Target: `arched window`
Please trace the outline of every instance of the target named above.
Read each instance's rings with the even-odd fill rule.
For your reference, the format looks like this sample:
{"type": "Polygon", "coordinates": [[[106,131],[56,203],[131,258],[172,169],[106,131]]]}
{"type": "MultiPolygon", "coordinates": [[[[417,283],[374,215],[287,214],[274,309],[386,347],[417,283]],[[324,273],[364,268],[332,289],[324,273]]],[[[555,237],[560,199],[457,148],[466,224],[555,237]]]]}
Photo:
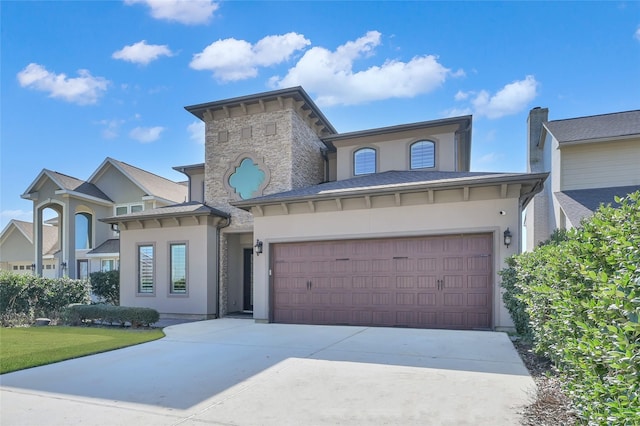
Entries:
{"type": "Polygon", "coordinates": [[[410,169],[432,168],[435,167],[435,143],[431,141],[424,140],[418,141],[412,144],[410,148],[410,169]]]}
{"type": "Polygon", "coordinates": [[[92,215],[89,213],[77,213],[75,216],[75,233],[76,237],[75,246],[76,249],[88,249],[92,248],[92,215]]]}
{"type": "Polygon", "coordinates": [[[376,171],[376,150],[371,148],[363,148],[354,152],[354,175],[361,175],[375,173],[376,171]]]}

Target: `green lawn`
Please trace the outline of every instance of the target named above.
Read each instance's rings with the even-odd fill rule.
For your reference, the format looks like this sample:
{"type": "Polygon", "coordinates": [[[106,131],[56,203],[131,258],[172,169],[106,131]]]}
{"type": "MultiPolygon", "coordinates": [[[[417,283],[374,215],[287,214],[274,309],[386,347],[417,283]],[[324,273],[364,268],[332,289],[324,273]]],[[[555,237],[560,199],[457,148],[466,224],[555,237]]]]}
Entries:
{"type": "Polygon", "coordinates": [[[56,362],[125,347],[158,339],[165,336],[161,329],[142,330],[99,328],[49,326],[47,327],[12,328],[0,328],[0,374],[56,362]]]}

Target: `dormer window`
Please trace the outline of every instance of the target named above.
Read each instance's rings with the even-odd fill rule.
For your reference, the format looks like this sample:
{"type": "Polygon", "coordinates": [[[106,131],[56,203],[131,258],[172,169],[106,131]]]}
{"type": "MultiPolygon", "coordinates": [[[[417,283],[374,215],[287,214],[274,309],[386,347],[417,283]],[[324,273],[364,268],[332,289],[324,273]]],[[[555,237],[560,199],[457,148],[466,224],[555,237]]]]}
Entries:
{"type": "Polygon", "coordinates": [[[371,174],[376,172],[376,168],[377,154],[375,149],[371,148],[363,148],[354,152],[354,175],[358,175],[371,174]]]}
{"type": "Polygon", "coordinates": [[[435,167],[435,142],[426,140],[414,142],[410,147],[410,169],[414,169],[431,168],[435,167]]]}

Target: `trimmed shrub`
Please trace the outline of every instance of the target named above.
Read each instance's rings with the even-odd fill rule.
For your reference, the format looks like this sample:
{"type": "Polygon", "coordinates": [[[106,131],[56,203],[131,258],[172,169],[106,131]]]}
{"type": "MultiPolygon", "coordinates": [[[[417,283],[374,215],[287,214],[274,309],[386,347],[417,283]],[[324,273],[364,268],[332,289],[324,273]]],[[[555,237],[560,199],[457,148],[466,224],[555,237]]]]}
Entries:
{"type": "Polygon", "coordinates": [[[620,207],[602,206],[589,220],[583,221],[580,228],[568,230],[566,240],[551,241],[532,252],[513,257],[502,274],[508,296],[505,300],[513,298],[519,303],[509,303],[509,309],[515,309],[514,319],[521,321],[518,311],[524,303],[524,312],[529,316],[528,325],[536,350],[551,358],[564,376],[568,394],[585,422],[592,424],[640,424],[640,191],[621,199],[616,199],[620,207]]]}
{"type": "Polygon", "coordinates": [[[78,325],[88,322],[98,321],[112,325],[117,324],[123,326],[128,322],[132,327],[147,326],[156,323],[159,319],[159,314],[155,309],[139,307],[131,307],[117,306],[102,304],[95,304],[93,305],[70,305],[66,310],[64,317],[66,323],[72,325],[78,325]]]}
{"type": "Polygon", "coordinates": [[[0,271],[0,314],[3,324],[9,325],[10,319],[24,318],[31,322],[38,317],[47,317],[55,321],[59,318],[62,311],[67,305],[74,303],[87,303],[89,299],[89,285],[87,280],[74,280],[67,278],[48,279],[32,275],[22,275],[4,271],[0,271]]]}
{"type": "Polygon", "coordinates": [[[92,293],[101,299],[101,301],[114,305],[119,305],[119,293],[120,289],[119,278],[119,270],[112,270],[114,271],[100,272],[95,272],[90,274],[90,278],[92,293]]]}

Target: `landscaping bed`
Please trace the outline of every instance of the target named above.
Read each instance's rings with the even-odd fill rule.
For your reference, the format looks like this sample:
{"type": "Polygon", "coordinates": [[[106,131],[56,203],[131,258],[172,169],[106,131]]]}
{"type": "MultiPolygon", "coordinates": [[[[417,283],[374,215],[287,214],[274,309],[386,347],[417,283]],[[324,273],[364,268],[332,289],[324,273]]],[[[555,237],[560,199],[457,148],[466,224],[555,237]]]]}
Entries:
{"type": "Polygon", "coordinates": [[[549,359],[534,353],[531,345],[516,339],[513,343],[522,360],[532,377],[537,387],[537,392],[531,394],[532,403],[524,408],[523,412],[522,425],[529,426],[571,426],[577,424],[578,418],[562,388],[559,374],[549,359]]]}

